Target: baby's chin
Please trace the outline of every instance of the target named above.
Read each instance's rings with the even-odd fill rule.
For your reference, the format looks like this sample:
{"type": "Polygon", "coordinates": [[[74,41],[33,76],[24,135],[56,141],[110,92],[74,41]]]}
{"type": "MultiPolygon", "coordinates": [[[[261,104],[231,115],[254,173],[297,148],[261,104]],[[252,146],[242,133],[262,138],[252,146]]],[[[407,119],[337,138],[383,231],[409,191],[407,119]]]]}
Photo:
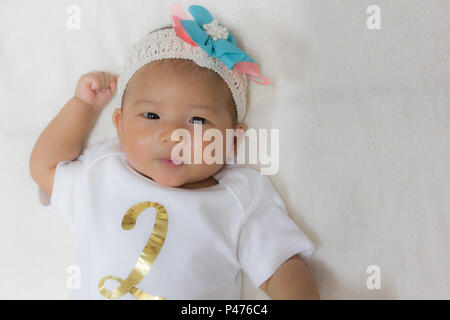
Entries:
{"type": "Polygon", "coordinates": [[[158,174],[153,175],[151,179],[155,182],[161,185],[174,188],[180,188],[195,189],[209,186],[218,182],[213,183],[211,177],[205,178],[200,177],[196,178],[195,176],[189,175],[189,177],[176,172],[168,173],[164,173],[158,172],[158,174]]]}
{"type": "Polygon", "coordinates": [[[164,186],[175,188],[184,187],[195,188],[196,184],[203,185],[204,181],[214,174],[215,170],[211,170],[211,166],[207,166],[188,164],[182,164],[178,166],[168,165],[157,160],[147,164],[138,166],[133,166],[138,172],[157,183],[164,186]]]}
{"type": "Polygon", "coordinates": [[[183,175],[177,172],[167,173],[159,172],[158,172],[148,175],[150,179],[159,184],[162,185],[175,188],[184,185],[187,181],[187,179],[183,177],[183,175]]]}

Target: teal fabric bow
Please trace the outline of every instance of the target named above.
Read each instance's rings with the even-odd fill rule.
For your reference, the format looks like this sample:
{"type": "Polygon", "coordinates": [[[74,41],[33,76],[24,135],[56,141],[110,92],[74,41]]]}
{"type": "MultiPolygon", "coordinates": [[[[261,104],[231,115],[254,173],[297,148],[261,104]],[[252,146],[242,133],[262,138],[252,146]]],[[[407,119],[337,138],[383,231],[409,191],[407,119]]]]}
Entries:
{"type": "Polygon", "coordinates": [[[188,9],[195,20],[181,20],[183,27],[193,41],[209,55],[207,56],[212,56],[221,60],[228,68],[232,70],[235,64],[242,61],[255,62],[252,58],[247,55],[244,51],[237,47],[235,38],[229,30],[227,39],[222,39],[214,40],[207,34],[203,28],[203,24],[208,24],[213,21],[213,17],[207,9],[199,5],[191,5],[188,9]]]}

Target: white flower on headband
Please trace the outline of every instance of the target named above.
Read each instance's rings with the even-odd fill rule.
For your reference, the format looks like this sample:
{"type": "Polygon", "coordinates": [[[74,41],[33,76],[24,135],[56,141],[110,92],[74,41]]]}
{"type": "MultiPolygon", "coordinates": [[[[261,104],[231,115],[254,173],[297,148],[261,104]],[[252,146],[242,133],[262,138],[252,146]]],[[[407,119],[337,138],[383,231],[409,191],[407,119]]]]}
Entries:
{"type": "Polygon", "coordinates": [[[211,23],[207,24],[203,24],[203,28],[208,35],[215,41],[219,39],[227,39],[228,37],[228,32],[226,27],[219,26],[219,24],[218,20],[214,19],[211,23]]]}

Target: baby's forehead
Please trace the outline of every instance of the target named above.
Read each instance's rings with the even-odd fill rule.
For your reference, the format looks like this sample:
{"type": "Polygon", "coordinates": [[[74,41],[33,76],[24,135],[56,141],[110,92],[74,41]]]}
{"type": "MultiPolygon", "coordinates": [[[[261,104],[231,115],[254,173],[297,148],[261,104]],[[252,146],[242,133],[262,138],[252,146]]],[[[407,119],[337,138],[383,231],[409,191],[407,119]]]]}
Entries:
{"type": "MultiPolygon", "coordinates": [[[[131,78],[123,95],[123,102],[126,95],[127,103],[144,99],[149,94],[145,85],[147,81],[163,85],[167,82],[161,81],[161,76],[165,78],[166,72],[170,72],[170,76],[178,77],[182,77],[183,81],[187,83],[194,83],[207,86],[214,89],[213,95],[210,91],[204,91],[205,99],[199,99],[209,101],[209,103],[202,103],[216,105],[217,97],[220,96],[221,104],[225,103],[228,107],[228,111],[233,119],[237,118],[234,100],[228,86],[219,74],[212,70],[207,68],[201,67],[191,60],[187,59],[164,59],[154,61],[140,68],[136,74],[131,78]],[[131,81],[132,82],[133,90],[128,90],[131,81]]],[[[152,96],[158,97],[158,92],[156,89],[152,96]]]]}

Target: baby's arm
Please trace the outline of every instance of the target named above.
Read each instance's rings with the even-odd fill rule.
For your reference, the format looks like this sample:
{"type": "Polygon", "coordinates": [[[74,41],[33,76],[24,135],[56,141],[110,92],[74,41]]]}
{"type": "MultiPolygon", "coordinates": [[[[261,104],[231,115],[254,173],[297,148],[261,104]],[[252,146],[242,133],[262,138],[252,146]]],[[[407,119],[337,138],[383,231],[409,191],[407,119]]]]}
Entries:
{"type": "Polygon", "coordinates": [[[297,254],[292,257],[283,263],[271,277],[263,283],[260,287],[272,300],[313,300],[320,299],[319,291],[312,275],[304,261],[297,254]]]}
{"type": "Polygon", "coordinates": [[[111,100],[117,88],[117,77],[111,74],[103,72],[92,72],[86,74],[81,77],[77,84],[74,97],[71,98],[40,135],[32,151],[29,162],[29,166],[30,174],[33,179],[42,189],[47,195],[51,196],[55,170],[58,163],[65,160],[72,161],[78,158],[82,151],[88,135],[95,123],[99,115],[104,108],[111,100]]]}

